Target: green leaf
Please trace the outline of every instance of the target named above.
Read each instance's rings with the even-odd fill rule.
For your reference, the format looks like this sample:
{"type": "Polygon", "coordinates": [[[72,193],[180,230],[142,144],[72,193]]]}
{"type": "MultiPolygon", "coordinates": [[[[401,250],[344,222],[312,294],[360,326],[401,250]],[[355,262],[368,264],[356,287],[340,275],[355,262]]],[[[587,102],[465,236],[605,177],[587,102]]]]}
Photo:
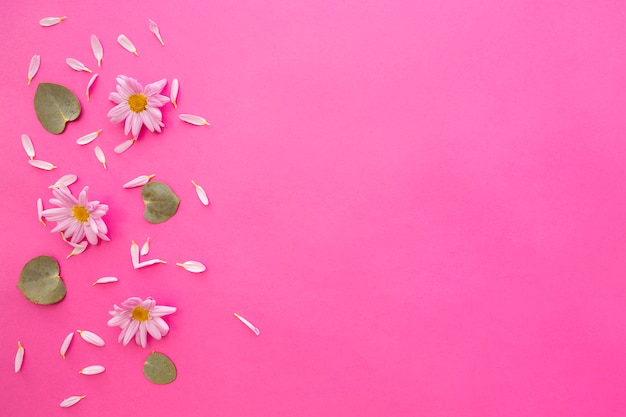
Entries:
{"type": "Polygon", "coordinates": [[[177,373],[174,363],[165,355],[160,353],[152,352],[145,361],[143,371],[145,376],[152,382],[156,384],[168,384],[172,382],[176,379],[177,373]]]}
{"type": "Polygon", "coordinates": [[[142,187],[142,198],[145,205],[144,218],[151,223],[162,223],[174,216],[179,206],[180,200],[173,192],[170,187],[163,183],[159,182],[150,182],[142,187]]]}
{"type": "Polygon", "coordinates": [[[23,294],[25,298],[34,303],[47,305],[57,303],[65,297],[66,293],[66,287],[63,281],[59,275],[59,266],[57,262],[54,258],[47,256],[38,256],[29,261],[24,267],[21,272],[18,287],[23,294]]]}
{"type": "Polygon", "coordinates": [[[43,127],[49,132],[55,134],[59,134],[63,132],[67,122],[76,120],[80,114],[81,110],[81,105],[77,98],[70,90],[63,86],[51,83],[40,83],[36,91],[34,99],[34,105],[37,116],[43,127]]]}

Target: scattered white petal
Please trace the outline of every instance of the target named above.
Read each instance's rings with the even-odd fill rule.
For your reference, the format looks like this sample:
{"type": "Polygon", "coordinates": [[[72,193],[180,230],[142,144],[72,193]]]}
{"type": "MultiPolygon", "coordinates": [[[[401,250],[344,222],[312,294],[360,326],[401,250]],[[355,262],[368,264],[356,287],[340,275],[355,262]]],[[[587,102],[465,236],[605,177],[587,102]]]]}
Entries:
{"type": "Polygon", "coordinates": [[[94,333],[86,330],[77,330],[83,340],[87,342],[96,346],[104,346],[105,344],[104,340],[101,337],[94,333]]]}
{"type": "Polygon", "coordinates": [[[132,240],[130,251],[132,264],[135,269],[138,267],[139,261],[139,248],[137,243],[133,241],[132,240]]]}
{"type": "Polygon", "coordinates": [[[137,269],[152,265],[160,263],[164,264],[167,263],[167,262],[160,259],[153,259],[143,262],[141,262],[134,266],[135,269],[137,269]]]}
{"type": "Polygon", "coordinates": [[[86,90],[86,95],[88,102],[90,99],[90,89],[93,84],[99,75],[98,73],[95,73],[88,82],[86,90]]]}
{"type": "Polygon", "coordinates": [[[77,181],[77,176],[72,174],[68,174],[63,176],[57,180],[54,184],[51,185],[47,188],[57,188],[63,185],[67,187],[69,187],[69,186],[77,181]]]}
{"type": "Polygon", "coordinates": [[[118,43],[125,49],[130,52],[138,56],[138,53],[136,48],[132,42],[124,34],[120,34],[117,39],[118,43]]]}
{"type": "Polygon", "coordinates": [[[181,114],[180,113],[179,118],[184,121],[191,124],[200,126],[205,125],[210,126],[210,123],[205,119],[203,117],[189,114],[181,114]]]}
{"type": "Polygon", "coordinates": [[[200,273],[205,271],[206,270],[206,266],[199,262],[195,261],[187,261],[183,263],[177,263],[176,265],[181,267],[190,272],[196,273],[200,273]]]}
{"type": "Polygon", "coordinates": [[[176,107],[177,109],[177,99],[179,88],[179,82],[177,78],[172,79],[170,94],[170,99],[175,109],[176,107]]]}
{"type": "Polygon", "coordinates": [[[67,352],[72,341],[74,336],[74,332],[70,332],[65,338],[62,344],[60,349],[60,353],[62,358],[65,359],[66,355],[67,352]]]}
{"type": "Polygon", "coordinates": [[[149,24],[149,28],[152,33],[154,33],[157,38],[161,44],[163,47],[164,45],[164,43],[160,34],[158,26],[153,20],[149,19],[148,20],[149,24]]]}
{"type": "Polygon", "coordinates": [[[67,18],[66,16],[61,16],[63,17],[48,17],[41,19],[39,23],[40,23],[41,26],[47,27],[55,25],[59,23],[67,18]]]}
{"type": "Polygon", "coordinates": [[[104,168],[107,169],[106,162],[106,158],[103,151],[102,150],[99,146],[97,146],[94,148],[94,152],[99,162],[101,162],[104,168]]]}
{"type": "Polygon", "coordinates": [[[251,330],[258,336],[260,335],[260,330],[247,320],[243,317],[236,313],[233,314],[251,330]]]}
{"type": "Polygon", "coordinates": [[[40,55],[34,55],[31,59],[29,66],[28,73],[28,85],[30,85],[33,79],[37,73],[39,69],[40,65],[40,55]]]}
{"type": "Polygon", "coordinates": [[[46,225],[45,221],[43,219],[43,213],[42,215],[43,209],[43,202],[41,198],[38,198],[37,203],[37,207],[38,219],[41,224],[45,227],[46,225]]]}
{"type": "Polygon", "coordinates": [[[89,143],[96,139],[98,135],[102,132],[102,129],[100,129],[96,131],[83,136],[80,138],[76,140],[76,143],[80,145],[84,145],[89,143]]]}
{"type": "Polygon", "coordinates": [[[15,360],[15,373],[19,372],[21,369],[23,363],[24,353],[24,348],[22,344],[18,340],[18,349],[16,353],[15,360]]]}
{"type": "Polygon", "coordinates": [[[52,170],[58,167],[49,162],[40,160],[28,160],[29,164],[37,168],[44,170],[52,170]]]}
{"type": "Polygon", "coordinates": [[[103,56],[103,48],[101,43],[96,35],[92,34],[91,37],[91,45],[94,55],[97,60],[98,67],[101,67],[101,63],[103,56]]]}
{"type": "Polygon", "coordinates": [[[192,180],[193,181],[191,181],[195,188],[197,194],[200,200],[205,206],[209,205],[209,200],[207,195],[204,189],[199,185],[192,180]]]}
{"type": "Polygon", "coordinates": [[[88,241],[83,241],[75,246],[72,251],[68,254],[66,258],[68,259],[73,256],[78,255],[84,252],[86,249],[88,245],[88,241]]]}
{"type": "Polygon", "coordinates": [[[74,58],[68,58],[67,57],[66,62],[70,67],[76,71],[78,71],[93,72],[88,68],[83,64],[83,63],[78,60],[74,58]]]}
{"type": "Polygon", "coordinates": [[[150,179],[154,177],[155,173],[150,175],[142,175],[128,182],[123,185],[123,188],[132,188],[142,186],[148,183],[150,179]]]}
{"type": "Polygon", "coordinates": [[[21,134],[21,141],[24,149],[27,154],[31,160],[34,159],[35,153],[34,146],[29,136],[25,134],[21,134]]]}
{"type": "Polygon", "coordinates": [[[102,284],[118,282],[118,278],[116,277],[102,277],[95,281],[92,285],[102,284]]]}
{"type": "Polygon", "coordinates": [[[65,408],[70,407],[74,405],[86,397],[87,396],[84,395],[80,396],[72,396],[67,398],[60,403],[60,406],[65,408]]]}
{"type": "Polygon", "coordinates": [[[100,365],[92,365],[84,368],[79,371],[80,374],[87,375],[94,375],[103,373],[105,371],[105,367],[100,365]]]}
{"type": "Polygon", "coordinates": [[[150,238],[148,237],[146,241],[142,246],[140,253],[141,256],[144,256],[148,254],[149,252],[149,246],[150,238]]]}
{"type": "Polygon", "coordinates": [[[115,153],[120,154],[124,152],[132,146],[136,140],[136,139],[133,138],[125,141],[115,147],[114,150],[115,153]]]}

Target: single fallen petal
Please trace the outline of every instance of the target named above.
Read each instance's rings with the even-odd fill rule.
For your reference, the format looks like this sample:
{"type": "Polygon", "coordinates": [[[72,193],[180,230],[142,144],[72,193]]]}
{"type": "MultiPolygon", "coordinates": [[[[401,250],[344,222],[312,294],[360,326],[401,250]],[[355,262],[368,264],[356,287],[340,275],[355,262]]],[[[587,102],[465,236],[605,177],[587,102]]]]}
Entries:
{"type": "Polygon", "coordinates": [[[40,65],[40,55],[34,55],[31,59],[29,66],[28,73],[28,85],[30,85],[32,81],[32,80],[37,73],[39,69],[40,65]]]}
{"type": "Polygon", "coordinates": [[[251,330],[258,336],[260,335],[260,330],[247,320],[238,314],[236,313],[233,314],[251,330]]]}
{"type": "Polygon", "coordinates": [[[76,140],[76,143],[80,145],[84,145],[89,143],[96,139],[98,135],[102,132],[102,129],[100,129],[96,131],[83,136],[80,138],[76,140]]]}
{"type": "Polygon", "coordinates": [[[84,252],[86,249],[88,245],[88,241],[83,241],[76,245],[73,249],[67,256],[66,258],[68,259],[73,256],[78,255],[84,252]]]}
{"type": "Polygon", "coordinates": [[[120,154],[124,152],[132,146],[136,140],[136,139],[133,138],[125,141],[115,147],[114,150],[115,153],[120,154]]]}
{"type": "Polygon", "coordinates": [[[102,373],[105,371],[105,367],[100,365],[92,365],[84,368],[79,371],[80,374],[87,375],[94,375],[102,373]]]}
{"type": "Polygon", "coordinates": [[[153,259],[143,262],[141,262],[134,266],[135,269],[137,269],[152,265],[160,263],[164,264],[167,263],[167,262],[160,259],[153,259]]]}
{"type": "Polygon", "coordinates": [[[104,346],[105,344],[104,340],[101,337],[94,333],[86,330],[77,330],[81,337],[81,338],[87,342],[96,346],[104,346]]]}
{"type": "Polygon", "coordinates": [[[131,260],[134,268],[136,269],[139,263],[139,248],[136,242],[132,241],[130,250],[131,256],[131,260]]]}
{"type": "Polygon", "coordinates": [[[66,355],[67,352],[72,341],[74,336],[74,332],[70,332],[65,338],[62,344],[60,349],[60,353],[62,358],[65,359],[66,355]]]}
{"type": "Polygon", "coordinates": [[[92,34],[91,37],[91,45],[94,55],[97,60],[98,67],[101,67],[101,63],[103,56],[103,49],[102,45],[96,35],[92,34]]]}
{"type": "Polygon", "coordinates": [[[66,16],[61,16],[63,17],[48,17],[41,19],[39,23],[40,23],[41,26],[47,27],[55,25],[59,23],[67,18],[66,16]]]}
{"type": "Polygon", "coordinates": [[[77,181],[77,176],[72,174],[68,174],[63,176],[57,180],[54,184],[51,185],[47,188],[58,188],[62,185],[69,187],[69,186],[77,181]]]}
{"type": "Polygon", "coordinates": [[[34,160],[34,159],[28,161],[30,165],[43,170],[52,170],[58,167],[49,162],[40,160],[34,160]]]}
{"type": "Polygon", "coordinates": [[[183,263],[177,263],[176,265],[181,267],[190,272],[196,273],[200,273],[206,270],[206,266],[199,262],[195,261],[187,261],[183,263]]]}
{"type": "Polygon", "coordinates": [[[194,186],[196,190],[196,192],[200,200],[205,206],[209,205],[209,200],[207,195],[204,189],[199,185],[192,180],[193,181],[191,181],[194,186]]]}
{"type": "Polygon", "coordinates": [[[60,406],[65,408],[70,407],[74,405],[86,397],[87,396],[84,395],[80,396],[72,396],[67,398],[60,403],[60,406]]]}
{"type": "Polygon", "coordinates": [[[102,277],[95,281],[92,285],[103,284],[107,283],[111,283],[118,282],[118,278],[116,277],[102,277]]]}
{"type": "Polygon", "coordinates": [[[88,82],[86,90],[86,96],[89,102],[90,98],[90,89],[93,84],[99,75],[98,73],[95,73],[88,82]]]}
{"type": "Polygon", "coordinates": [[[157,38],[161,44],[163,47],[164,45],[164,43],[160,34],[158,26],[153,20],[149,19],[148,20],[149,24],[149,28],[152,33],[154,33],[157,38]]]}
{"type": "Polygon", "coordinates": [[[83,64],[83,63],[78,60],[74,58],[68,58],[67,57],[66,62],[70,67],[76,71],[78,71],[93,72],[88,68],[83,64]]]}
{"type": "Polygon", "coordinates": [[[27,154],[31,160],[34,159],[35,153],[34,146],[29,136],[25,134],[21,134],[21,141],[24,149],[27,154]]]}
{"type": "Polygon", "coordinates": [[[177,109],[177,99],[179,88],[179,82],[177,78],[172,79],[170,94],[170,99],[175,109],[176,107],[177,109]]]}
{"type": "Polygon", "coordinates": [[[150,238],[148,237],[146,241],[142,246],[140,253],[141,256],[144,256],[148,254],[149,252],[149,246],[150,238]]]}
{"type": "Polygon", "coordinates": [[[97,146],[94,148],[94,152],[97,158],[102,164],[105,169],[107,169],[106,162],[106,158],[103,151],[102,150],[99,146],[97,146]]]}
{"type": "Polygon", "coordinates": [[[200,116],[188,114],[181,114],[180,113],[179,118],[184,121],[191,124],[200,126],[205,125],[210,126],[210,124],[207,120],[200,116]]]}
{"type": "Polygon", "coordinates": [[[62,240],[71,246],[75,248],[79,247],[83,242],[77,243],[75,243],[71,241],[66,238],[64,232],[61,232],[61,234],[62,240]]]}
{"type": "Polygon", "coordinates": [[[124,34],[120,34],[117,39],[118,43],[125,49],[130,52],[138,56],[138,53],[136,48],[132,42],[124,34]]]}
{"type": "Polygon", "coordinates": [[[130,181],[129,181],[123,185],[123,188],[132,188],[142,186],[148,183],[150,179],[154,177],[155,173],[150,175],[142,175],[130,181]]]}
{"type": "Polygon", "coordinates": [[[23,363],[24,353],[24,348],[22,344],[18,340],[18,349],[16,353],[15,360],[15,373],[19,372],[21,369],[23,363]]]}
{"type": "Polygon", "coordinates": [[[42,215],[43,209],[43,202],[41,198],[38,198],[37,203],[37,207],[38,219],[41,224],[45,227],[46,225],[45,221],[43,219],[43,213],[42,215]]]}

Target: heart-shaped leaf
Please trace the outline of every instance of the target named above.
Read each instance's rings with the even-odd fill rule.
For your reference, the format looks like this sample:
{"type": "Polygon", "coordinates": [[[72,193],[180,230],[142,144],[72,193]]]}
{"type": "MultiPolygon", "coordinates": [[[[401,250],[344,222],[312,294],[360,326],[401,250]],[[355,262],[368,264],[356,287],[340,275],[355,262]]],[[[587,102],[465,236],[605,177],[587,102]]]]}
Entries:
{"type": "Polygon", "coordinates": [[[70,90],[63,86],[51,83],[40,83],[36,91],[34,99],[34,105],[37,116],[43,127],[49,132],[55,134],[59,134],[63,132],[67,122],[76,120],[80,114],[81,110],[81,105],[77,98],[70,90]]]}
{"type": "Polygon", "coordinates": [[[160,182],[149,182],[142,187],[142,198],[145,205],[144,218],[151,223],[161,223],[171,218],[176,212],[180,203],[180,199],[176,196],[168,185],[160,182]]]}
{"type": "Polygon", "coordinates": [[[18,287],[23,294],[25,298],[34,303],[47,305],[56,303],[62,300],[66,294],[66,287],[63,281],[59,275],[59,265],[54,258],[47,256],[38,256],[29,261],[21,271],[18,287]]]}
{"type": "Polygon", "coordinates": [[[156,384],[168,384],[172,382],[176,379],[177,373],[175,365],[166,355],[156,352],[152,352],[145,361],[143,371],[145,376],[152,382],[156,384]]]}

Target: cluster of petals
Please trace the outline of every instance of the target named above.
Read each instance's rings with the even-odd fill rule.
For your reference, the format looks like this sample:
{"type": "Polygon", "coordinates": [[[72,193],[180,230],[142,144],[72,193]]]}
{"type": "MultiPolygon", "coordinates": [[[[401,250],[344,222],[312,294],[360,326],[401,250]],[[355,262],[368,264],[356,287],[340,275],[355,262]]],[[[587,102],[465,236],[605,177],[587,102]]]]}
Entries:
{"type": "Polygon", "coordinates": [[[176,307],[166,306],[157,306],[155,300],[149,297],[145,301],[138,297],[132,297],[121,303],[121,306],[114,305],[114,310],[109,312],[113,317],[109,320],[107,324],[112,327],[118,326],[122,329],[119,336],[118,341],[126,345],[134,338],[136,343],[145,348],[148,334],[154,338],[159,340],[169,332],[169,327],[162,317],[166,315],[172,314],[176,311],[176,307]]]}

